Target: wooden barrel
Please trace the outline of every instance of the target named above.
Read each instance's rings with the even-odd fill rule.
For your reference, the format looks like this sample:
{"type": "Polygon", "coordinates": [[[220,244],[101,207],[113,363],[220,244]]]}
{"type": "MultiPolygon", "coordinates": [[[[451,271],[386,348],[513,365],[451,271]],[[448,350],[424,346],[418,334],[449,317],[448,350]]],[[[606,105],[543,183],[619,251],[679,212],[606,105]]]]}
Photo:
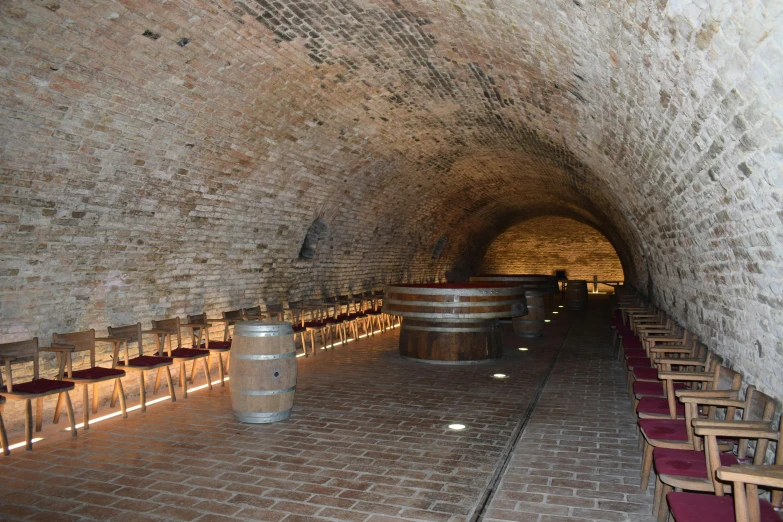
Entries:
{"type": "Polygon", "coordinates": [[[460,363],[481,362],[488,359],[499,358],[502,354],[502,343],[501,332],[497,320],[478,322],[437,322],[404,318],[400,334],[400,355],[408,358],[445,363],[460,363]]]}
{"type": "Polygon", "coordinates": [[[566,303],[569,309],[574,310],[582,310],[586,308],[587,302],[587,282],[584,280],[568,280],[566,288],[566,303]]]}
{"type": "Polygon", "coordinates": [[[517,336],[525,338],[537,338],[543,335],[545,315],[544,293],[542,292],[527,290],[525,294],[528,310],[528,315],[515,317],[512,320],[514,331],[517,336]]]}
{"type": "Polygon", "coordinates": [[[470,282],[493,282],[518,283],[523,285],[528,290],[541,292],[547,295],[555,295],[559,293],[559,288],[557,279],[555,275],[535,274],[485,274],[487,275],[474,276],[470,278],[470,282]]]}
{"type": "Polygon", "coordinates": [[[443,284],[400,284],[387,287],[384,297],[384,313],[403,317],[400,335],[400,354],[405,357],[434,362],[459,363],[473,363],[500,357],[502,353],[502,343],[497,319],[515,317],[527,313],[524,287],[511,283],[447,283],[443,284]]]}
{"type": "Polygon", "coordinates": [[[297,361],[292,327],[290,323],[277,321],[243,321],[235,324],[231,350],[231,365],[230,388],[232,408],[235,417],[238,421],[246,423],[267,423],[289,419],[291,413],[297,379],[297,361]]]}

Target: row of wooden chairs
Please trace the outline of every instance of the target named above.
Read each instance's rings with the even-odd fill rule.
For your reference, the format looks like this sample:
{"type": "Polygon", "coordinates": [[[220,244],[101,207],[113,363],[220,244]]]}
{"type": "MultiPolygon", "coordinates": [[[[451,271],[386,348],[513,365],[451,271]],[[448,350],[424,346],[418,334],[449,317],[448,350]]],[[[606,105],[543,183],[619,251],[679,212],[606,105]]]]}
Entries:
{"type": "Polygon", "coordinates": [[[646,305],[630,292],[619,291],[617,295],[618,303],[612,321],[618,358],[625,363],[629,392],[636,415],[642,452],[641,489],[646,489],[652,469],[656,474],[654,510],[660,522],[665,522],[671,515],[676,522],[727,521],[780,521],[776,511],[783,500],[783,444],[779,443],[783,433],[772,424],[778,402],[749,384],[742,395],[742,375],[721,364],[720,358],[699,342],[696,336],[678,325],[662,311],[646,305]],[[765,463],[770,442],[777,445],[773,465],[765,463]],[[758,486],[773,489],[770,501],[759,498],[758,486]]]}
{"type": "MultiPolygon", "coordinates": [[[[350,326],[358,340],[360,324],[367,335],[377,327],[383,331],[395,321],[381,312],[378,299],[372,299],[371,308],[365,308],[362,301],[343,316],[314,313],[307,314],[293,302],[287,310],[280,306],[268,306],[263,312],[259,306],[222,312],[221,319],[209,319],[205,313],[187,316],[187,322],[181,322],[179,317],[153,321],[150,329],[143,329],[141,323],[119,326],[109,326],[107,337],[97,337],[94,329],[68,333],[54,333],[50,347],[40,347],[37,339],[0,344],[0,359],[5,375],[0,370],[0,441],[3,453],[8,454],[8,443],[2,413],[6,399],[25,401],[25,429],[26,449],[32,449],[33,429],[41,432],[43,417],[43,397],[58,394],[53,421],[58,424],[64,404],[68,415],[72,437],[78,436],[69,391],[81,384],[83,391],[84,429],[89,430],[90,414],[98,412],[98,385],[105,381],[115,381],[109,405],[113,408],[119,400],[122,416],[128,418],[122,379],[130,372],[139,373],[140,410],[146,411],[146,383],[148,372],[156,371],[153,393],[158,393],[162,377],[166,378],[172,402],[177,400],[169,367],[179,362],[179,383],[183,396],[187,398],[187,385],[194,382],[200,360],[208,386],[211,390],[210,360],[212,355],[216,356],[221,386],[225,385],[230,360],[231,328],[239,321],[270,318],[281,320],[290,318],[294,324],[294,332],[301,337],[303,351],[307,356],[306,332],[320,322],[344,329],[340,337],[344,343],[350,335],[344,330],[350,326]],[[42,352],[55,353],[58,371],[56,378],[40,378],[40,356],[42,352]],[[32,379],[24,383],[14,382],[12,367],[30,362],[34,365],[32,379]],[[111,368],[97,366],[95,346],[99,343],[111,344],[111,368]],[[89,360],[89,367],[73,370],[73,356],[85,352],[89,360]],[[210,340],[210,327],[223,323],[223,340],[210,340]],[[155,354],[144,354],[144,340],[150,336],[154,339],[155,354]],[[192,347],[183,347],[182,329],[187,331],[192,347]],[[35,422],[33,422],[32,399],[36,400],[35,422]],[[186,372],[186,362],[192,362],[190,376],[186,372]],[[93,389],[91,408],[89,394],[90,384],[93,389]]],[[[322,342],[329,340],[322,334],[322,342]]],[[[314,340],[311,351],[315,353],[314,340]]]]}

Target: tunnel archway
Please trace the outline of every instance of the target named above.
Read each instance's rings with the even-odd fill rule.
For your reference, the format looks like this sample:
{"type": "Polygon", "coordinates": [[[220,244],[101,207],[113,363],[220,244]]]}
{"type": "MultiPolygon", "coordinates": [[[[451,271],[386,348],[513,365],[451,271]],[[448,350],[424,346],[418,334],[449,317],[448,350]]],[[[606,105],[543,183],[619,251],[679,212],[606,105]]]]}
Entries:
{"type": "Polygon", "coordinates": [[[594,276],[603,281],[624,281],[624,272],[620,258],[611,242],[600,232],[591,226],[569,218],[554,216],[545,216],[528,220],[511,227],[499,235],[488,248],[479,266],[479,272],[483,274],[523,274],[527,273],[552,274],[560,270],[564,271],[569,279],[579,279],[592,280],[594,276]]]}

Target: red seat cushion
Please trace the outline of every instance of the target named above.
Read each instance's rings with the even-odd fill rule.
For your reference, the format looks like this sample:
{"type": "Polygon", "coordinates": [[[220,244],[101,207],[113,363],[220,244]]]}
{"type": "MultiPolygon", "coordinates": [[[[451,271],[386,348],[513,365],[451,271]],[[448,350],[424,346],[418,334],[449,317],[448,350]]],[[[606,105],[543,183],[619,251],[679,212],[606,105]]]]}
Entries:
{"type": "MultiPolygon", "coordinates": [[[[735,522],[733,496],[717,496],[710,494],[675,492],[667,493],[667,500],[673,516],[676,522],[735,522]]],[[[761,522],[780,522],[780,518],[770,503],[765,500],[760,500],[761,522]]]]}
{"type": "Polygon", "coordinates": [[[633,337],[624,335],[622,339],[622,346],[627,349],[629,348],[638,349],[642,349],[643,347],[641,340],[634,336],[633,337]]]}
{"type": "Polygon", "coordinates": [[[325,323],[320,321],[310,321],[305,323],[305,328],[308,329],[319,329],[325,327],[325,323]]]}
{"type": "Polygon", "coordinates": [[[178,358],[195,358],[209,355],[209,351],[205,350],[189,348],[179,348],[172,351],[171,357],[178,358]]]}
{"type": "MultiPolygon", "coordinates": [[[[49,379],[37,379],[29,382],[15,384],[13,387],[13,393],[40,394],[67,391],[74,388],[74,384],[71,382],[61,381],[49,379]]],[[[0,391],[7,392],[7,386],[3,386],[0,391]]]]}
{"type": "Polygon", "coordinates": [[[628,368],[643,367],[652,367],[652,363],[650,359],[645,357],[643,358],[633,358],[627,359],[626,363],[628,368]]]}
{"type": "MultiPolygon", "coordinates": [[[[637,408],[637,414],[660,415],[662,416],[670,414],[667,398],[646,396],[640,399],[637,408]]],[[[676,415],[684,417],[685,413],[685,406],[678,401],[676,405],[676,415]]]]}
{"type": "MultiPolygon", "coordinates": [[[[214,350],[227,350],[231,348],[231,341],[209,341],[209,349],[214,350]]],[[[202,343],[199,348],[202,349],[207,349],[206,343],[202,343]]]]}
{"type": "Polygon", "coordinates": [[[684,420],[679,419],[675,420],[669,419],[638,419],[638,424],[644,434],[648,440],[684,441],[688,440],[686,424],[684,420]]]}
{"type": "MultiPolygon", "coordinates": [[[[117,378],[125,376],[125,371],[121,369],[115,369],[99,367],[92,367],[86,369],[74,371],[73,370],[71,378],[81,380],[96,380],[112,378],[117,378]]],[[[63,379],[70,379],[67,376],[63,379]]]]}
{"type": "MultiPolygon", "coordinates": [[[[708,478],[706,457],[704,451],[684,450],[661,448],[654,448],[653,453],[654,463],[655,469],[658,474],[663,474],[706,479],[708,478]]],[[[721,453],[720,457],[721,465],[726,466],[734,465],[739,463],[737,457],[729,453],[721,453]]]]}
{"type": "MultiPolygon", "coordinates": [[[[656,382],[646,381],[638,381],[633,383],[633,389],[634,395],[641,397],[643,396],[664,397],[664,385],[661,381],[656,382]]],[[[674,382],[674,389],[675,391],[688,388],[689,384],[674,382]]]]}
{"type": "Polygon", "coordinates": [[[304,326],[300,325],[293,325],[293,327],[292,328],[294,333],[300,333],[306,330],[306,329],[304,326]]]}
{"type": "Polygon", "coordinates": [[[174,361],[169,357],[147,356],[142,356],[130,359],[129,364],[126,365],[125,361],[118,361],[117,366],[127,367],[125,366],[136,367],[149,367],[170,364],[174,361]]]}
{"type": "Polygon", "coordinates": [[[633,372],[634,378],[638,381],[658,381],[658,372],[657,368],[639,367],[634,367],[633,372]]]}
{"type": "Polygon", "coordinates": [[[624,355],[626,359],[631,358],[647,358],[648,356],[646,351],[641,349],[624,349],[624,355]]]}

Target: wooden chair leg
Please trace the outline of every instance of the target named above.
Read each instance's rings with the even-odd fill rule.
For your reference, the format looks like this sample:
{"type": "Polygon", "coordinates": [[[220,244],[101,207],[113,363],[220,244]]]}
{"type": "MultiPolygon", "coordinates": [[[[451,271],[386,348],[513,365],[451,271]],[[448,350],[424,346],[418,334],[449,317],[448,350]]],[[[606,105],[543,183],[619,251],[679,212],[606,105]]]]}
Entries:
{"type": "Polygon", "coordinates": [[[2,413],[5,405],[0,405],[0,446],[2,447],[2,451],[5,456],[10,455],[9,445],[7,437],[7,434],[3,420],[2,413]]]}
{"type": "MultiPolygon", "coordinates": [[[[191,368],[191,373],[189,379],[189,381],[191,385],[195,383],[196,361],[195,359],[191,368]]],[[[210,353],[205,359],[207,360],[207,364],[208,364],[212,354],[210,353]]]]}
{"type": "Polygon", "coordinates": [[[183,392],[183,396],[186,400],[188,397],[187,391],[187,387],[185,384],[185,374],[186,376],[185,367],[185,362],[183,359],[180,363],[180,368],[179,383],[182,388],[183,392]]]}
{"type": "Polygon", "coordinates": [[[229,374],[229,367],[231,358],[231,354],[230,351],[226,353],[226,357],[224,367],[224,374],[227,375],[229,374]]]}
{"type": "Polygon", "coordinates": [[[35,432],[39,432],[42,430],[43,414],[43,397],[38,397],[36,400],[35,432]]]}
{"type": "Polygon", "coordinates": [[[225,374],[223,364],[223,360],[222,355],[218,352],[216,353],[217,357],[218,368],[219,374],[219,378],[221,382],[221,387],[225,387],[225,374]]]}
{"type": "Polygon", "coordinates": [[[663,484],[657,476],[656,481],[654,495],[654,503],[652,513],[654,514],[658,512],[660,507],[661,497],[662,499],[663,484]]]}
{"type": "MultiPolygon", "coordinates": [[[[169,388],[171,400],[172,402],[176,402],[176,397],[174,389],[173,382],[171,375],[170,370],[168,366],[165,367],[167,383],[169,388]]],[[[159,370],[158,375],[160,372],[160,367],[159,370]]]]}
{"type": "Polygon", "coordinates": [[[661,483],[661,497],[663,500],[658,507],[657,518],[658,522],[666,522],[669,517],[669,508],[667,502],[665,501],[666,495],[674,489],[671,486],[661,483]]]}
{"type": "Polygon", "coordinates": [[[32,450],[33,420],[31,399],[27,399],[25,402],[25,434],[26,450],[32,450]]]}
{"type": "Polygon", "coordinates": [[[77,437],[75,418],[71,400],[68,392],[61,392],[60,395],[64,395],[64,401],[66,406],[66,410],[70,425],[71,429],[72,437],[77,437]]]}
{"type": "Polygon", "coordinates": [[[89,384],[83,384],[83,421],[84,425],[83,429],[86,431],[89,430],[89,413],[90,409],[89,402],[89,384]]]}
{"type": "Polygon", "coordinates": [[[640,488],[642,491],[646,491],[648,486],[649,478],[651,471],[653,456],[653,448],[650,444],[645,441],[642,464],[641,477],[640,488]]]}
{"type": "MultiPolygon", "coordinates": [[[[117,382],[116,379],[113,388],[112,395],[110,401],[110,407],[113,408],[115,407],[118,397],[118,391],[117,382]]],[[[95,387],[94,389],[94,393],[96,396],[95,391],[95,387]]]]}
{"type": "MultiPolygon", "coordinates": [[[[202,359],[206,378],[207,380],[208,389],[212,391],[212,385],[209,367],[209,358],[207,357],[203,357],[202,359]]],[[[194,372],[195,370],[195,360],[194,362],[194,372]]]]}
{"type": "MultiPolygon", "coordinates": [[[[141,411],[146,413],[146,381],[144,369],[139,372],[139,387],[140,399],[141,411]]],[[[160,369],[158,367],[158,372],[160,369]]]]}
{"type": "MultiPolygon", "coordinates": [[[[158,368],[156,375],[153,391],[153,394],[157,394],[159,390],[161,379],[161,372],[162,368],[158,368]]],[[[169,374],[169,381],[170,379],[170,373],[169,368],[170,367],[166,366],[166,370],[169,374]]],[[[171,384],[169,384],[170,389],[171,388],[171,384]]]]}
{"type": "Polygon", "coordinates": [[[57,401],[53,417],[53,423],[56,424],[60,421],[59,420],[61,412],[62,403],[63,399],[62,394],[60,394],[57,401]]]}
{"type": "MultiPolygon", "coordinates": [[[[98,408],[98,383],[93,383],[92,389],[93,387],[92,409],[92,413],[93,413],[97,414],[98,408]]],[[[119,384],[119,382],[117,379],[117,383],[119,384]]]]}
{"type": "Polygon", "coordinates": [[[123,386],[122,385],[121,379],[117,378],[116,381],[119,392],[119,398],[122,415],[123,419],[128,417],[127,412],[126,403],[123,386]]]}

